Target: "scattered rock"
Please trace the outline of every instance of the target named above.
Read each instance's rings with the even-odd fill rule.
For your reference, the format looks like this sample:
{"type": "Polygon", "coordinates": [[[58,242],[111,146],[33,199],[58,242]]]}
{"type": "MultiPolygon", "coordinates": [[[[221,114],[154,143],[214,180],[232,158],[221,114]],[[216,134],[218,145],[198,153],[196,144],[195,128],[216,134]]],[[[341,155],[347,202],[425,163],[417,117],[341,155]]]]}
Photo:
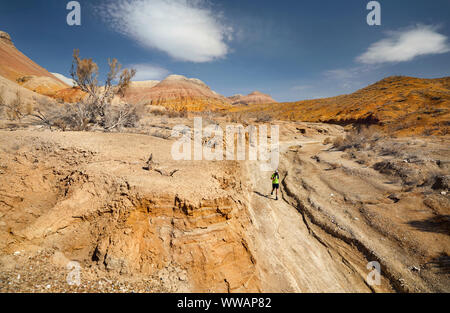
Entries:
{"type": "Polygon", "coordinates": [[[401,199],[395,194],[391,194],[387,197],[390,199],[393,201],[395,202],[393,203],[396,203],[401,199]]]}
{"type": "Polygon", "coordinates": [[[420,272],[420,268],[416,266],[411,266],[410,265],[409,270],[415,272],[420,272]]]}
{"type": "Polygon", "coordinates": [[[433,186],[432,184],[432,189],[437,190],[447,190],[449,189],[450,181],[450,175],[438,175],[440,176],[436,176],[435,179],[433,186]]]}

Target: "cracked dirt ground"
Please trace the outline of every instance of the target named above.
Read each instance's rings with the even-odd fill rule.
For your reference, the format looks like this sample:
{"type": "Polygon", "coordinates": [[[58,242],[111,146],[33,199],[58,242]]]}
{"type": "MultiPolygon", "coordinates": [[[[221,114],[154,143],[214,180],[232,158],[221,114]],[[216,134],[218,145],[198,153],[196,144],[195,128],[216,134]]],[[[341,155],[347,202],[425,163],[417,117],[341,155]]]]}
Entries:
{"type": "MultiPolygon", "coordinates": [[[[88,291],[137,292],[179,291],[214,292],[391,292],[449,291],[448,259],[449,233],[439,224],[433,232],[418,228],[413,222],[448,215],[448,206],[438,212],[423,203],[423,195],[417,191],[404,191],[401,186],[374,169],[345,158],[343,152],[334,151],[322,140],[342,135],[342,127],[324,124],[280,122],[280,151],[281,195],[277,202],[270,197],[270,173],[260,171],[256,161],[173,161],[170,151],[173,141],[140,134],[57,132],[37,130],[0,131],[0,290],[6,292],[88,291]],[[81,267],[81,286],[71,286],[66,283],[68,261],[77,261],[81,267]],[[367,264],[370,260],[381,263],[381,285],[367,284],[367,264]],[[151,152],[160,171],[143,169],[151,152]],[[399,199],[391,200],[389,196],[395,193],[399,199]],[[176,170],[173,175],[163,175],[176,170]]],[[[448,196],[436,194],[437,199],[445,204],[448,196]]]]}

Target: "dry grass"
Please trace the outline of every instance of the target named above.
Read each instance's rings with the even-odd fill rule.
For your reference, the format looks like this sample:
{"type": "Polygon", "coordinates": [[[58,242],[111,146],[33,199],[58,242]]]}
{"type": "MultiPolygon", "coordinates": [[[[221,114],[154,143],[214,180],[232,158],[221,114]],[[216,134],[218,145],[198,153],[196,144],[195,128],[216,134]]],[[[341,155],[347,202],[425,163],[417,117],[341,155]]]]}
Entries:
{"type": "Polygon", "coordinates": [[[184,108],[185,109],[178,111],[159,108],[155,109],[152,109],[149,113],[155,116],[165,116],[169,118],[184,118],[188,116],[187,110],[184,108]]]}
{"type": "MultiPolygon", "coordinates": [[[[353,148],[357,150],[363,150],[369,148],[379,140],[383,137],[373,128],[369,127],[364,127],[362,128],[354,128],[348,132],[345,137],[340,136],[335,138],[332,142],[332,148],[339,151],[344,151],[353,148]]],[[[332,141],[328,138],[324,140],[328,141],[326,142],[332,141]]]]}
{"type": "Polygon", "coordinates": [[[0,90],[0,114],[5,115],[6,118],[12,121],[20,121],[24,117],[28,115],[33,111],[33,105],[29,102],[25,102],[22,97],[20,90],[16,91],[14,98],[9,101],[6,101],[4,86],[0,90]]]}
{"type": "Polygon", "coordinates": [[[256,118],[255,122],[258,123],[264,123],[271,122],[273,118],[268,114],[261,113],[263,114],[258,114],[258,116],[256,118]]]}
{"type": "Polygon", "coordinates": [[[433,142],[422,137],[420,139],[410,138],[407,140],[397,138],[382,136],[373,128],[367,127],[368,128],[353,129],[347,133],[345,137],[336,137],[332,143],[332,149],[339,151],[345,151],[343,157],[350,159],[357,163],[371,167],[380,173],[389,177],[391,181],[399,182],[405,188],[404,191],[408,191],[414,188],[427,188],[428,192],[432,189],[437,189],[436,186],[441,186],[448,174],[448,170],[439,165],[448,161],[448,151],[444,145],[433,144],[433,142]],[[434,148],[429,147],[430,143],[434,148]]]}

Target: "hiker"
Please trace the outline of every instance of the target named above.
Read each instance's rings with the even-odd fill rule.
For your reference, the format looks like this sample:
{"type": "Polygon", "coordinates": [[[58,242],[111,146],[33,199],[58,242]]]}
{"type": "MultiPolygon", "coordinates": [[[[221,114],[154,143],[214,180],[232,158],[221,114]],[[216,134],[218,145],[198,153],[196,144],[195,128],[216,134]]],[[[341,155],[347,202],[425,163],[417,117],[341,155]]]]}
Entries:
{"type": "Polygon", "coordinates": [[[278,170],[275,170],[271,177],[272,183],[272,189],[271,194],[272,196],[274,189],[275,191],[276,199],[274,200],[278,200],[277,191],[278,193],[279,183],[279,177],[278,170]]]}

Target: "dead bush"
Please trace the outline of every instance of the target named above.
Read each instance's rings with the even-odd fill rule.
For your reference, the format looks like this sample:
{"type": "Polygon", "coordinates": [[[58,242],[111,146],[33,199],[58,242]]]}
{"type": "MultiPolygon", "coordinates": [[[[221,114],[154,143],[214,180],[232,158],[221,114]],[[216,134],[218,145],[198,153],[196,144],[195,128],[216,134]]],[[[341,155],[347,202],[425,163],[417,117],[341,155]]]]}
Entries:
{"type": "Polygon", "coordinates": [[[348,141],[347,141],[345,137],[341,136],[337,136],[339,137],[335,137],[332,141],[332,147],[337,150],[339,151],[343,151],[349,147],[348,141]]]}
{"type": "Polygon", "coordinates": [[[138,110],[135,105],[124,103],[112,107],[112,101],[115,96],[123,98],[130,84],[131,80],[137,72],[133,69],[123,69],[116,59],[108,59],[109,69],[105,82],[103,86],[99,85],[98,78],[98,65],[91,59],[81,59],[79,56],[79,50],[75,49],[73,55],[73,60],[71,72],[71,76],[81,90],[89,95],[67,112],[67,118],[73,123],[75,123],[75,127],[84,130],[88,127],[87,124],[99,126],[107,130],[111,130],[115,128],[128,127],[135,124],[139,118],[138,114],[138,110]],[[115,85],[112,83],[117,80],[119,82],[115,85]]]}
{"type": "Polygon", "coordinates": [[[378,162],[373,165],[373,168],[380,173],[402,180],[401,181],[404,186],[419,187],[423,187],[427,186],[432,188],[436,188],[439,184],[439,178],[443,176],[443,172],[438,169],[435,165],[429,165],[409,163],[405,160],[383,160],[385,161],[378,162]],[[436,181],[438,183],[435,187],[436,181]]]}
{"type": "Polygon", "coordinates": [[[272,116],[271,116],[268,114],[259,114],[256,119],[255,122],[258,123],[266,123],[272,121],[272,116]]]}
{"type": "Polygon", "coordinates": [[[170,118],[183,118],[187,117],[187,109],[185,108],[182,109],[178,111],[174,110],[167,111],[167,113],[166,115],[170,118]]]}
{"type": "Polygon", "coordinates": [[[394,156],[400,158],[403,156],[404,150],[405,145],[400,143],[394,142],[385,141],[383,144],[380,148],[379,154],[382,156],[394,156]]]}
{"type": "Polygon", "coordinates": [[[243,114],[237,113],[233,113],[229,115],[229,122],[236,123],[242,123],[243,118],[242,115],[243,114]]]}
{"type": "Polygon", "coordinates": [[[204,125],[213,125],[217,124],[216,119],[216,113],[211,111],[205,111],[207,112],[202,112],[201,114],[203,121],[204,125]]]}
{"type": "Polygon", "coordinates": [[[176,110],[171,110],[159,108],[155,109],[153,109],[149,112],[152,114],[156,116],[165,116],[169,118],[183,118],[187,117],[187,110],[188,109],[184,108],[178,111],[176,110]]]}
{"type": "Polygon", "coordinates": [[[165,110],[161,109],[154,109],[150,111],[150,113],[156,116],[163,116],[167,115],[167,110],[163,109],[165,110]]]}
{"type": "Polygon", "coordinates": [[[52,127],[57,127],[65,130],[65,124],[61,119],[63,115],[64,111],[61,105],[57,105],[50,103],[50,100],[45,98],[38,98],[34,97],[35,107],[29,115],[34,118],[33,124],[45,126],[52,130],[52,127]]]}
{"type": "Polygon", "coordinates": [[[143,114],[144,110],[142,106],[125,103],[117,106],[112,106],[108,108],[106,116],[105,129],[107,130],[116,129],[120,130],[124,127],[130,128],[133,127],[137,127],[140,118],[143,114]]]}
{"type": "Polygon", "coordinates": [[[347,132],[345,137],[340,136],[335,138],[332,142],[332,147],[339,151],[344,151],[353,148],[357,150],[364,150],[372,147],[376,142],[383,137],[373,129],[369,127],[365,128],[354,128],[347,132]]]}
{"type": "Polygon", "coordinates": [[[3,115],[5,108],[6,104],[5,93],[4,86],[1,86],[0,89],[0,116],[3,115]]]}
{"type": "Polygon", "coordinates": [[[0,103],[1,113],[5,115],[7,119],[12,120],[20,120],[31,113],[33,108],[31,102],[24,102],[19,88],[16,92],[14,98],[9,101],[6,101],[5,91],[3,87],[0,90],[0,103]]]}

